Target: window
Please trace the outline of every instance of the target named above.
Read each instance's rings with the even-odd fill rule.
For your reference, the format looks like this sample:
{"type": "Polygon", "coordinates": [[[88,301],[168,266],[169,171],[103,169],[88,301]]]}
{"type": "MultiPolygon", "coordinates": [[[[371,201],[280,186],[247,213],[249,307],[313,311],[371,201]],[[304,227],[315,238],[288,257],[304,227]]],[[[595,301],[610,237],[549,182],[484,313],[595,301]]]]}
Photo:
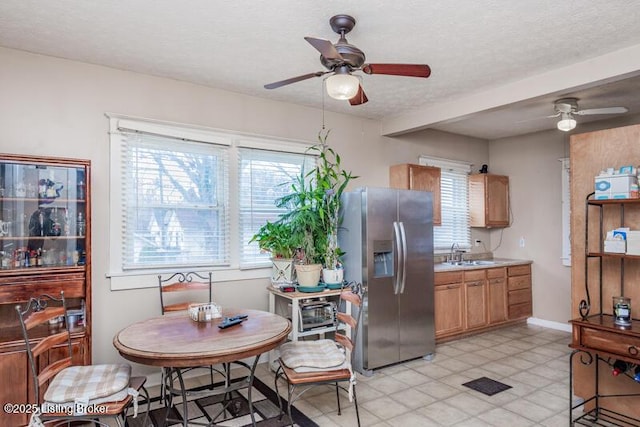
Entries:
{"type": "MultiPolygon", "coordinates": [[[[274,222],[283,210],[276,207],[273,201],[291,192],[291,188],[288,184],[304,170],[310,170],[313,166],[315,158],[309,155],[279,152],[257,149],[239,148],[239,218],[240,242],[248,242],[261,226],[268,221],[274,222]]],[[[268,253],[260,253],[257,243],[254,242],[250,245],[241,245],[240,262],[242,266],[259,265],[267,265],[269,257],[268,253]]]]}
{"type": "Polygon", "coordinates": [[[145,284],[135,283],[132,277],[185,268],[217,270],[216,278],[223,279],[262,277],[258,272],[249,274],[250,270],[240,273],[240,269],[269,266],[269,255],[260,253],[257,243],[247,244],[253,235],[268,220],[276,220],[280,211],[275,206],[275,200],[291,190],[287,183],[304,168],[311,168],[316,158],[305,154],[311,144],[260,137],[254,137],[230,132],[115,116],[110,118],[111,131],[110,278],[123,278],[119,284],[112,283],[112,289],[153,286],[150,278],[145,284]]]}
{"type": "Polygon", "coordinates": [[[468,183],[468,176],[470,172],[470,163],[421,156],[419,164],[441,168],[441,207],[442,225],[434,227],[434,252],[449,252],[453,243],[458,243],[461,249],[471,249],[471,238],[469,222],[468,183]]]}

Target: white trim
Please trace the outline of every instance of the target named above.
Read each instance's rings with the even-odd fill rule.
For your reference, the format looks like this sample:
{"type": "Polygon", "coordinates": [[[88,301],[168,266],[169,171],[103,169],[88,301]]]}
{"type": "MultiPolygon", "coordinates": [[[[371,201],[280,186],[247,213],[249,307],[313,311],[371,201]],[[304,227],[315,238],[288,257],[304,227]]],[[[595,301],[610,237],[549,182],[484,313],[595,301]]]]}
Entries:
{"type": "Polygon", "coordinates": [[[437,167],[448,170],[462,172],[467,174],[471,172],[472,163],[467,162],[441,158],[423,155],[419,155],[419,164],[421,165],[437,167]]]}
{"type": "Polygon", "coordinates": [[[571,266],[571,252],[570,219],[571,206],[570,205],[570,163],[569,158],[560,158],[559,160],[562,166],[561,188],[562,186],[561,198],[562,212],[561,216],[562,226],[562,264],[565,266],[571,266]]]}
{"type": "Polygon", "coordinates": [[[558,330],[571,333],[572,332],[572,328],[570,324],[547,320],[531,317],[527,319],[527,324],[539,326],[551,329],[558,330]]]}
{"type": "Polygon", "coordinates": [[[235,141],[235,145],[240,148],[247,148],[260,149],[264,150],[282,152],[300,154],[307,154],[308,150],[314,145],[305,142],[282,140],[277,139],[277,146],[273,140],[276,138],[270,138],[271,141],[267,141],[257,138],[253,138],[241,137],[235,141]]]}

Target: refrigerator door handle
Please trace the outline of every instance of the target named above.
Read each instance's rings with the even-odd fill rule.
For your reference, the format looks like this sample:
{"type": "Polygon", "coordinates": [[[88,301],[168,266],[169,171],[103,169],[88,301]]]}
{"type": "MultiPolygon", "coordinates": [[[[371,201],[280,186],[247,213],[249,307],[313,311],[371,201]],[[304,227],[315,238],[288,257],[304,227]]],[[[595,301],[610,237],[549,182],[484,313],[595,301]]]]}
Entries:
{"type": "Polygon", "coordinates": [[[394,221],[393,226],[394,230],[393,231],[395,247],[395,254],[396,268],[394,272],[393,284],[394,288],[394,295],[397,295],[399,291],[401,278],[402,261],[403,257],[402,250],[401,231],[398,222],[394,221]]]}
{"type": "Polygon", "coordinates": [[[401,239],[402,251],[402,262],[401,277],[400,284],[401,282],[401,287],[399,292],[400,294],[404,293],[405,286],[406,282],[406,275],[407,253],[407,242],[405,230],[403,222],[399,222],[399,226],[401,239]]]}

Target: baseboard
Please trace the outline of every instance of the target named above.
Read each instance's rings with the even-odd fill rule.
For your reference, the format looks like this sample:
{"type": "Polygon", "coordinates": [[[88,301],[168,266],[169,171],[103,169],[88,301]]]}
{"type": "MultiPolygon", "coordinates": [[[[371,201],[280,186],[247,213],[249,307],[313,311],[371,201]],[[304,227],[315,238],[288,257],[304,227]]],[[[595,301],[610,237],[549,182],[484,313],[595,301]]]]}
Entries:
{"type": "Polygon", "coordinates": [[[531,317],[527,319],[527,324],[529,324],[543,327],[562,331],[567,332],[571,332],[572,330],[571,325],[567,323],[558,322],[541,319],[531,317]]]}

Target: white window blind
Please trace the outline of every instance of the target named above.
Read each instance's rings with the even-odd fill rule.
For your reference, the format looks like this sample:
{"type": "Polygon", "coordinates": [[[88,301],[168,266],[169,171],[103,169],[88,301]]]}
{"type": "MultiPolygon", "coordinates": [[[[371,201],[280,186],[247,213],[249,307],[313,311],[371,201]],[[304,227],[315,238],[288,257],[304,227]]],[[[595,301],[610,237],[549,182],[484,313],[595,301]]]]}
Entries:
{"type": "Polygon", "coordinates": [[[276,221],[284,209],[278,209],[275,205],[275,200],[291,192],[290,182],[301,173],[302,167],[306,171],[314,167],[315,157],[310,155],[274,151],[250,148],[239,148],[239,157],[238,173],[239,185],[239,215],[240,265],[244,267],[269,264],[269,253],[261,253],[256,242],[248,243],[252,236],[268,221],[276,221]]]}
{"type": "Polygon", "coordinates": [[[453,243],[457,243],[463,249],[471,249],[471,238],[469,222],[468,183],[468,177],[471,167],[470,163],[421,156],[419,164],[441,168],[441,206],[442,226],[434,226],[434,251],[449,251],[453,243]]]}
{"type": "Polygon", "coordinates": [[[183,266],[217,266],[228,265],[230,261],[229,236],[228,147],[145,133],[123,131],[122,136],[122,171],[121,186],[123,206],[122,215],[122,270],[132,269],[183,266]]]}

